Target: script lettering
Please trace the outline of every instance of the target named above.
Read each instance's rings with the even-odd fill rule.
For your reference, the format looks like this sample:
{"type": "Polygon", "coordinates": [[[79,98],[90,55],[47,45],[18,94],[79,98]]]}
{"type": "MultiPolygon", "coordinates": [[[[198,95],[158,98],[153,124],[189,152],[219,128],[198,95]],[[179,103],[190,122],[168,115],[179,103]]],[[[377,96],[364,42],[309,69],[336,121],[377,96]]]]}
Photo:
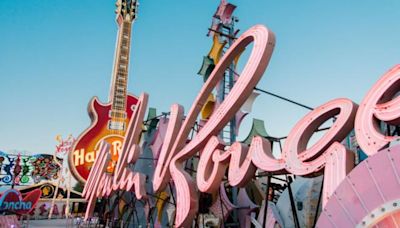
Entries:
{"type": "MultiPolygon", "coordinates": [[[[178,104],[172,105],[169,122],[153,178],[153,187],[155,191],[162,191],[172,179],[176,187],[176,206],[175,227],[190,227],[198,209],[198,191],[213,193],[218,190],[228,169],[228,181],[231,186],[243,187],[251,180],[258,169],[274,174],[290,174],[306,176],[324,173],[322,204],[325,205],[333,192],[354,166],[354,153],[345,148],[340,142],[346,138],[355,125],[356,137],[361,148],[369,155],[373,155],[398,137],[386,136],[380,131],[380,121],[400,125],[400,96],[396,96],[400,90],[400,65],[396,66],[383,76],[372,88],[362,102],[360,107],[347,98],[334,99],[316,108],[301,119],[290,132],[283,147],[281,158],[274,158],[269,140],[258,136],[253,138],[249,146],[235,141],[229,148],[217,135],[234,116],[250,95],[266,69],[272,54],[275,42],[274,34],[264,27],[259,25],[253,27],[238,38],[219,62],[205,83],[186,117],[184,117],[183,107],[178,104]],[[252,52],[240,76],[231,91],[192,140],[188,142],[188,136],[197,119],[199,114],[209,95],[222,78],[225,71],[235,57],[241,53],[250,43],[254,43],[252,52]],[[197,188],[192,176],[185,172],[183,162],[201,151],[197,174],[197,188]],[[334,123],[313,145],[308,147],[308,143],[313,135],[330,118],[334,123]]],[[[114,191],[119,190],[134,191],[138,199],[146,198],[145,183],[145,176],[128,168],[128,164],[133,164],[139,157],[141,149],[138,145],[140,138],[142,122],[148,98],[146,93],[140,97],[137,107],[129,124],[123,144],[113,143],[113,151],[121,151],[113,176],[107,173],[107,165],[111,155],[109,143],[101,142],[98,154],[83,192],[84,197],[88,200],[88,208],[85,215],[86,219],[91,216],[97,197],[108,196],[114,191]]],[[[88,158],[83,158],[83,152],[74,151],[75,163],[88,158]]]]}
{"type": "Polygon", "coordinates": [[[134,191],[137,199],[141,199],[146,196],[145,184],[146,176],[143,174],[130,170],[127,166],[136,162],[140,154],[141,150],[138,145],[142,126],[142,122],[147,105],[148,99],[148,94],[142,94],[139,99],[135,110],[129,123],[122,149],[116,167],[115,172],[113,175],[106,173],[108,162],[111,156],[110,145],[103,140],[100,144],[99,153],[90,173],[82,194],[88,202],[88,204],[85,216],[85,220],[92,216],[97,197],[109,196],[112,192],[117,190],[134,191]]]}
{"type": "Polygon", "coordinates": [[[334,190],[352,168],[354,163],[341,162],[340,158],[346,159],[351,162],[353,154],[342,145],[340,143],[350,132],[353,128],[357,107],[351,100],[342,98],[333,100],[320,106],[309,113],[299,121],[291,131],[284,145],[282,158],[286,163],[285,168],[288,172],[297,175],[308,175],[318,173],[325,167],[325,172],[331,172],[336,169],[338,172],[334,182],[327,177],[324,179],[323,200],[323,205],[325,205],[327,200],[334,190]],[[311,137],[318,128],[326,121],[336,116],[336,118],[331,126],[317,142],[308,149],[306,147],[311,137]],[[327,162],[330,161],[335,161],[334,158],[336,158],[337,162],[327,162]],[[325,183],[331,183],[328,185],[325,183]]]}
{"type": "Polygon", "coordinates": [[[390,124],[400,125],[400,96],[394,97],[400,90],[400,65],[396,65],[390,70],[374,84],[361,103],[356,117],[355,126],[356,137],[358,143],[365,153],[370,156],[382,149],[392,141],[398,138],[398,136],[388,136],[381,133],[379,121],[384,121],[390,124]]]}
{"type": "Polygon", "coordinates": [[[297,175],[306,175],[318,173],[326,166],[325,171],[329,173],[332,170],[339,170],[333,182],[324,188],[324,194],[323,203],[324,205],[332,192],[351,169],[350,163],[345,161],[352,161],[351,157],[352,153],[346,150],[343,145],[337,143],[344,139],[353,128],[354,118],[358,106],[348,99],[336,99],[325,104],[315,109],[300,120],[290,133],[284,145],[282,159],[275,159],[272,154],[270,143],[260,137],[253,139],[249,150],[247,146],[236,141],[226,152],[223,152],[224,144],[221,140],[214,136],[210,139],[202,152],[198,166],[197,185],[200,191],[212,193],[216,191],[224,176],[228,167],[228,178],[230,186],[244,187],[254,175],[257,168],[268,172],[283,173],[283,169],[286,169],[286,173],[291,173],[297,175]],[[330,129],[310,148],[306,149],[309,140],[314,132],[326,121],[335,116],[336,120],[330,129]]]}
{"type": "Polygon", "coordinates": [[[197,196],[197,191],[195,188],[195,184],[189,174],[184,171],[182,163],[188,159],[205,146],[210,137],[217,134],[235,114],[244,103],[263,74],[270,59],[274,47],[275,39],[273,33],[268,30],[263,26],[258,25],[253,27],[240,36],[220,61],[201,90],[190,110],[176,137],[173,145],[170,150],[162,150],[165,154],[160,156],[168,157],[174,155],[171,160],[170,164],[158,161],[157,166],[169,165],[170,169],[170,174],[178,188],[176,188],[177,194],[177,203],[175,223],[176,227],[189,226],[193,219],[198,207],[197,196]],[[208,96],[216,85],[221,79],[226,69],[236,56],[239,54],[252,42],[254,42],[253,49],[240,77],[224,101],[212,115],[200,132],[196,135],[192,141],[185,145],[188,134],[208,96]]]}
{"type": "Polygon", "coordinates": [[[178,132],[181,126],[183,117],[183,107],[179,105],[175,104],[171,106],[170,118],[169,123],[166,131],[166,135],[164,141],[155,170],[153,180],[153,187],[154,191],[158,192],[165,188],[171,177],[169,170],[169,165],[173,156],[177,153],[172,150],[172,146],[174,145],[174,141],[177,137],[178,132]]]}

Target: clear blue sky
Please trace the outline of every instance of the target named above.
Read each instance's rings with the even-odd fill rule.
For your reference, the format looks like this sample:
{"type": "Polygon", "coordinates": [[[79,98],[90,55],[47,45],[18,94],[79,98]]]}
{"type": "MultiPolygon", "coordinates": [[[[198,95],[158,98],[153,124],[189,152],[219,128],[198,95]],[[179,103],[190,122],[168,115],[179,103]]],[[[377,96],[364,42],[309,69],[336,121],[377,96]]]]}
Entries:
{"type": "MultiPolygon", "coordinates": [[[[18,149],[39,153],[53,153],[56,134],[78,136],[90,123],[86,108],[91,96],[98,95],[102,101],[107,101],[117,28],[115,23],[114,0],[0,0],[0,15],[0,150],[18,149]]],[[[237,27],[243,31],[256,24],[264,24],[275,32],[277,39],[276,48],[268,69],[258,86],[273,92],[312,106],[316,106],[336,97],[348,97],[359,103],[373,83],[386,71],[400,61],[400,1],[394,0],[338,0],[334,1],[320,0],[269,0],[232,0],[238,7],[235,14],[241,19],[237,27]]],[[[191,0],[185,1],[157,0],[141,0],[138,19],[134,24],[129,83],[129,90],[137,95],[144,91],[150,93],[150,106],[162,111],[168,111],[171,103],[181,103],[187,111],[202,84],[202,79],[196,74],[201,64],[203,55],[207,54],[211,45],[211,39],[205,35],[219,1],[215,0],[191,0]]],[[[243,138],[253,117],[263,119],[271,135],[278,136],[286,135],[299,118],[305,114],[306,110],[261,94],[256,102],[253,112],[246,120],[241,132],[243,138]]]]}

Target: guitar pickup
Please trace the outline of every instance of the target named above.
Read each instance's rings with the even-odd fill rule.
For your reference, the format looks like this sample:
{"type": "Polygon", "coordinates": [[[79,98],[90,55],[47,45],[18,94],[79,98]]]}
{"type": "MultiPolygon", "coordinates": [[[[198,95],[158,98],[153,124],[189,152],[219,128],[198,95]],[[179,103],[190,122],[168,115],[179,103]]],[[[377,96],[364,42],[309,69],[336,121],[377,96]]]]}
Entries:
{"type": "Polygon", "coordinates": [[[110,130],[118,130],[123,131],[125,128],[125,122],[119,122],[113,121],[109,121],[109,122],[108,126],[110,130]]]}

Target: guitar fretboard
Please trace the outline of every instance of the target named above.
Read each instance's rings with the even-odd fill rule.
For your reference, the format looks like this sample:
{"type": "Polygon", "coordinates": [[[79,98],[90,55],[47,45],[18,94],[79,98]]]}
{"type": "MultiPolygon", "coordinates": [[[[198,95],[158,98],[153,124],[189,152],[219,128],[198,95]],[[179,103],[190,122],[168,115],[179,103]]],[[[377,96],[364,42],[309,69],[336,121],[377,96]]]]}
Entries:
{"type": "Polygon", "coordinates": [[[111,100],[112,102],[112,106],[111,117],[116,120],[126,118],[126,104],[128,73],[129,60],[130,50],[131,28],[132,23],[128,21],[125,21],[121,23],[119,32],[118,37],[116,57],[114,75],[113,80],[112,96],[111,100]]]}

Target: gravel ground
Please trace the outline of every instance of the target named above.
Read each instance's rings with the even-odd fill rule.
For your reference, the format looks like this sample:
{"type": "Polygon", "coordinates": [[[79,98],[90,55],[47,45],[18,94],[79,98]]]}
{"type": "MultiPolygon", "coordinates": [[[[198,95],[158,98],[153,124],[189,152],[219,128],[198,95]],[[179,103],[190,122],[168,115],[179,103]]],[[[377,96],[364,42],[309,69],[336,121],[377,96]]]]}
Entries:
{"type": "MultiPolygon", "coordinates": [[[[78,223],[76,219],[75,220],[69,219],[70,220],[64,219],[54,219],[50,220],[31,220],[28,222],[24,221],[22,227],[37,228],[57,228],[62,227],[75,228],[79,227],[82,228],[91,227],[95,227],[93,224],[92,226],[86,225],[82,225],[78,226],[78,223]]],[[[98,226],[97,226],[98,228],[100,227],[98,226]]]]}

